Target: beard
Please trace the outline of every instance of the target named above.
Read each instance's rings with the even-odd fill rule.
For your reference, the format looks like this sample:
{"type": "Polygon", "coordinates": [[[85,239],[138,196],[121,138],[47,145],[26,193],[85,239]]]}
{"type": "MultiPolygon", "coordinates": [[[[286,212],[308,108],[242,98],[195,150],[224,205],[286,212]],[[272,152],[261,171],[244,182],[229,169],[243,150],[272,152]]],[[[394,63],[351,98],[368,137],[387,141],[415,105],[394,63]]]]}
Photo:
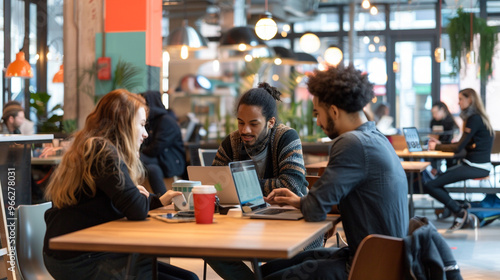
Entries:
{"type": "Polygon", "coordinates": [[[329,138],[333,140],[334,139],[339,136],[339,134],[337,130],[335,128],[335,124],[332,118],[328,115],[327,118],[327,123],[326,127],[321,126],[322,129],[329,138]]]}
{"type": "MultiPolygon", "coordinates": [[[[250,155],[254,155],[262,150],[263,146],[267,140],[269,133],[270,129],[266,126],[262,131],[256,138],[255,142],[252,144],[247,143],[243,140],[243,144],[250,155]]],[[[243,134],[240,136],[249,136],[251,135],[243,134]]]]}

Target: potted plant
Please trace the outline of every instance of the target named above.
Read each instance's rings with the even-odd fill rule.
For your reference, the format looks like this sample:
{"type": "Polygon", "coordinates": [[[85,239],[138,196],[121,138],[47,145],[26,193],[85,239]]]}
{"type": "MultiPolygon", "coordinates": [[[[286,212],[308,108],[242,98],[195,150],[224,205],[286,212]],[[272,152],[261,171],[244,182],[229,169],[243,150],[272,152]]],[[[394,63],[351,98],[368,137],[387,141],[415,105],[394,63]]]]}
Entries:
{"type": "Polygon", "coordinates": [[[480,75],[482,80],[486,80],[492,72],[492,58],[494,54],[494,49],[498,39],[495,27],[488,26],[486,20],[482,18],[477,18],[472,14],[464,12],[462,8],[459,8],[455,17],[449,19],[449,23],[446,29],[450,39],[450,48],[451,62],[453,69],[451,75],[455,75],[460,72],[461,64],[466,53],[470,51],[471,45],[471,34],[480,34],[479,56],[478,56],[480,67],[480,75]],[[472,25],[471,22],[471,15],[472,17],[472,25]]]}

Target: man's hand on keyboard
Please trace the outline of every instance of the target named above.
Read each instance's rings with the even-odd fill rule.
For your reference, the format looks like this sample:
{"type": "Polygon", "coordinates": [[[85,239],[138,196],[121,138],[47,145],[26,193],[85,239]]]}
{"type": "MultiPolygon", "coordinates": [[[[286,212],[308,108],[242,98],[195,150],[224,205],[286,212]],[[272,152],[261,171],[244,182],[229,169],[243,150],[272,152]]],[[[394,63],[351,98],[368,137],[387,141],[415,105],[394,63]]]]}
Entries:
{"type": "Polygon", "coordinates": [[[290,205],[296,208],[300,209],[300,197],[295,194],[288,189],[284,188],[277,188],[279,189],[274,189],[265,199],[266,202],[272,204],[286,205],[290,205]]]}

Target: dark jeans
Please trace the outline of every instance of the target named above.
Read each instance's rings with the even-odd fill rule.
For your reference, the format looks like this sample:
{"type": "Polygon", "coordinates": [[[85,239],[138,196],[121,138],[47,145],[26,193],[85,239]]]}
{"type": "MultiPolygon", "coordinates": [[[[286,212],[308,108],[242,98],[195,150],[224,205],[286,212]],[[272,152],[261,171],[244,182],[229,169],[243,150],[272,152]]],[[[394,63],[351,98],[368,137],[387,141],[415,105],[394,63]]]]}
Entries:
{"type": "Polygon", "coordinates": [[[273,260],[261,266],[261,269],[264,279],[269,280],[302,279],[333,279],[337,280],[344,279],[348,279],[347,263],[349,259],[349,247],[340,248],[329,248],[322,248],[303,252],[290,259],[273,260]]]}
{"type": "Polygon", "coordinates": [[[425,190],[434,198],[443,203],[445,207],[449,208],[453,213],[458,214],[463,208],[454,200],[450,196],[448,192],[444,187],[445,185],[456,182],[468,179],[472,179],[477,178],[488,176],[490,172],[486,170],[470,166],[466,164],[462,163],[451,168],[446,172],[439,176],[434,180],[427,182],[424,186],[425,190]]]}
{"type": "MultiPolygon", "coordinates": [[[[58,280],[63,280],[94,279],[98,280],[103,279],[113,279],[120,280],[125,278],[134,280],[141,279],[152,279],[152,257],[148,256],[139,255],[134,264],[135,264],[130,272],[132,275],[125,277],[127,272],[126,270],[130,255],[126,254],[112,253],[103,252],[101,253],[87,253],[71,259],[65,260],[58,260],[44,254],[44,262],[47,269],[54,278],[58,280]]],[[[194,273],[162,262],[158,262],[158,279],[167,280],[171,280],[188,279],[197,280],[198,278],[194,273]]]]}
{"type": "Polygon", "coordinates": [[[159,162],[157,157],[151,157],[141,153],[140,157],[145,167],[147,174],[148,179],[152,189],[155,194],[163,194],[167,191],[163,180],[164,176],[163,172],[160,166],[159,167],[159,162]]]}
{"type": "MultiPolygon", "coordinates": [[[[251,280],[256,278],[253,273],[247,265],[241,261],[230,261],[214,259],[205,259],[205,262],[222,278],[226,280],[251,280]]],[[[303,249],[308,250],[319,248],[323,245],[323,236],[321,236],[303,249]]]]}

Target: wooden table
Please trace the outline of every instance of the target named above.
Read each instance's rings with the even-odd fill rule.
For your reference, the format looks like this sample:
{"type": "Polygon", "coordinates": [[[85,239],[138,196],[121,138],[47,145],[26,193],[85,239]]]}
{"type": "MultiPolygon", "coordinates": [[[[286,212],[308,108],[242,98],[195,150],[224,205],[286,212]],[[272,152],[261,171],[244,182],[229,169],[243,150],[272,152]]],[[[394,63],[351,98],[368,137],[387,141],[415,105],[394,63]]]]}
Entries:
{"type": "MultiPolygon", "coordinates": [[[[414,174],[417,174],[420,189],[423,190],[422,182],[421,178],[421,174],[430,164],[430,162],[412,161],[401,161],[401,164],[406,173],[410,175],[409,178],[409,193],[410,197],[409,202],[409,209],[410,219],[414,214],[413,189],[413,184],[414,174]]],[[[313,164],[309,164],[305,166],[306,170],[306,173],[310,174],[314,174],[321,175],[323,169],[328,165],[328,161],[318,162],[313,164]]]]}
{"type": "MultiPolygon", "coordinates": [[[[178,223],[169,223],[150,218],[144,221],[130,221],[123,219],[106,223],[54,238],[50,240],[50,248],[58,250],[95,251],[148,254],[158,256],[216,258],[225,258],[243,260],[251,260],[255,267],[258,261],[279,258],[290,258],[302,251],[304,247],[327,232],[332,226],[332,221],[315,222],[253,219],[216,214],[214,224],[178,223]]],[[[256,277],[261,278],[260,270],[256,269],[256,277]]]]}
{"type": "Polygon", "coordinates": [[[433,151],[410,152],[407,151],[409,150],[396,150],[396,153],[398,157],[403,158],[413,158],[417,159],[426,158],[445,159],[452,158],[456,157],[455,153],[451,152],[433,151]]]}

